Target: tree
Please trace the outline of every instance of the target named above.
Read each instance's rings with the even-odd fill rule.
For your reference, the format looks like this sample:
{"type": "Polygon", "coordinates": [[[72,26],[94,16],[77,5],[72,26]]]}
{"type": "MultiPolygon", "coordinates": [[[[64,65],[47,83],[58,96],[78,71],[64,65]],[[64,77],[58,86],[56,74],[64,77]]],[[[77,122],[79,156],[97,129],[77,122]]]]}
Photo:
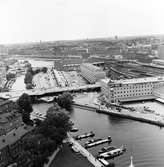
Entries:
{"type": "Polygon", "coordinates": [[[44,163],[48,161],[48,156],[56,149],[56,145],[55,141],[52,140],[48,138],[46,138],[41,134],[30,134],[23,138],[23,148],[26,152],[30,152],[31,156],[30,158],[32,162],[33,166],[34,167],[41,167],[45,164],[44,163]]]}
{"type": "Polygon", "coordinates": [[[54,112],[58,112],[62,110],[61,109],[59,105],[55,102],[54,101],[54,105],[52,107],[48,108],[47,113],[47,117],[51,117],[52,114],[54,114],[54,112]]]}
{"type": "Polygon", "coordinates": [[[8,81],[16,77],[16,74],[12,73],[10,73],[10,72],[6,74],[6,77],[7,81],[8,81]]]}
{"type": "Polygon", "coordinates": [[[69,111],[72,110],[73,98],[73,96],[68,92],[67,92],[63,93],[64,94],[57,96],[59,97],[54,100],[58,103],[58,105],[63,108],[64,108],[69,111]]]}
{"type": "Polygon", "coordinates": [[[24,82],[26,84],[30,83],[31,85],[32,83],[33,76],[32,73],[28,71],[25,75],[24,82]]]}
{"type": "Polygon", "coordinates": [[[22,118],[23,122],[27,124],[31,124],[32,122],[30,119],[30,113],[33,111],[31,99],[29,95],[25,93],[23,93],[20,97],[17,102],[20,108],[22,114],[22,118]]]}
{"type": "Polygon", "coordinates": [[[51,107],[47,110],[49,111],[46,118],[40,125],[36,130],[36,134],[40,133],[44,135],[44,136],[56,141],[57,144],[61,144],[62,140],[66,137],[68,130],[69,132],[72,128],[72,124],[73,125],[71,121],[70,122],[70,118],[67,113],[64,109],[56,110],[56,108],[55,107],[51,107]]]}
{"type": "MultiPolygon", "coordinates": [[[[57,146],[62,144],[63,139],[67,136],[67,132],[71,130],[72,128],[72,124],[69,117],[67,112],[59,107],[58,104],[53,105],[55,106],[49,108],[47,112],[48,113],[46,119],[43,121],[39,122],[38,126],[35,127],[34,131],[24,136],[22,140],[23,144],[23,150],[26,152],[30,152],[30,159],[33,165],[33,167],[42,167],[48,160],[48,158],[57,147],[57,146]]],[[[19,99],[20,106],[24,106],[21,108],[26,109],[24,100],[30,101],[26,93],[25,95],[22,95],[21,99],[19,99]]]]}
{"type": "Polygon", "coordinates": [[[48,71],[47,67],[43,67],[42,70],[42,72],[47,73],[47,69],[48,71]]]}
{"type": "Polygon", "coordinates": [[[26,85],[26,89],[32,89],[33,87],[31,83],[27,83],[26,85]]]}

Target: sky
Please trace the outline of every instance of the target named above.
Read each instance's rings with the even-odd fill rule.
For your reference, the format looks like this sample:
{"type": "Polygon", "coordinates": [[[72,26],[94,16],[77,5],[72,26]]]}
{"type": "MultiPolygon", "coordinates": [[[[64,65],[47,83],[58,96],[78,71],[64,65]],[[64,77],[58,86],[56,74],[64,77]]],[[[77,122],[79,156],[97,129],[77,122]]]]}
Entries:
{"type": "Polygon", "coordinates": [[[114,37],[115,35],[122,36],[148,35],[157,34],[164,34],[164,0],[0,0],[0,42],[1,44],[29,42],[50,41],[61,40],[84,39],[89,38],[110,37],[114,37]]]}

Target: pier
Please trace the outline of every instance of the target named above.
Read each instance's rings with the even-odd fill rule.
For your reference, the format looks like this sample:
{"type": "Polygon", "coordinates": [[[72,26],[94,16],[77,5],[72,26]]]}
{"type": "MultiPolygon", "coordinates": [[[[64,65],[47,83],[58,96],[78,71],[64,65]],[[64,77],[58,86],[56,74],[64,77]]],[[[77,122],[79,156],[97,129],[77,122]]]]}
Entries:
{"type": "Polygon", "coordinates": [[[96,167],[104,167],[104,165],[102,165],[102,163],[97,159],[89,152],[83,147],[69,134],[68,135],[68,140],[69,142],[74,144],[74,145],[79,151],[82,155],[88,159],[89,162],[90,160],[90,164],[91,163],[96,167]]]}

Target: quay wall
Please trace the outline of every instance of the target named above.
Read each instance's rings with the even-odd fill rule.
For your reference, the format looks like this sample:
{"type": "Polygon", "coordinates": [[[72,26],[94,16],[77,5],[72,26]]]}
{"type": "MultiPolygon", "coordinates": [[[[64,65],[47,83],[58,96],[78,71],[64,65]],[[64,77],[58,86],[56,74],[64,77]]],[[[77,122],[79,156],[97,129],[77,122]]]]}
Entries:
{"type": "Polygon", "coordinates": [[[126,114],[123,113],[110,110],[107,111],[107,110],[98,109],[98,108],[90,106],[82,105],[84,104],[78,104],[76,103],[72,105],[75,107],[76,107],[92,111],[96,111],[96,112],[110,115],[114,116],[118,116],[119,117],[133,120],[142,122],[147,123],[154,125],[161,126],[159,127],[164,127],[164,122],[162,122],[158,121],[145,118],[141,117],[134,116],[126,114]]]}

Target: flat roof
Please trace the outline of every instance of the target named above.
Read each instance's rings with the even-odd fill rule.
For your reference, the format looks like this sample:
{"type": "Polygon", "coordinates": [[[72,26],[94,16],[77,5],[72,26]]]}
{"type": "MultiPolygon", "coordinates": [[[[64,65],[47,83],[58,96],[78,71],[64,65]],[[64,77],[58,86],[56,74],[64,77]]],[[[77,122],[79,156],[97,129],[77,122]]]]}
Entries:
{"type": "Polygon", "coordinates": [[[11,121],[12,120],[16,118],[21,117],[21,114],[15,111],[10,111],[12,112],[8,112],[6,113],[0,114],[0,124],[4,124],[11,121]]]}
{"type": "Polygon", "coordinates": [[[112,83],[115,84],[133,84],[137,83],[135,84],[139,83],[143,83],[156,82],[164,82],[164,76],[158,76],[156,77],[151,77],[141,78],[127,79],[115,80],[105,79],[101,80],[106,83],[108,83],[110,80],[111,85],[112,83]]]}

